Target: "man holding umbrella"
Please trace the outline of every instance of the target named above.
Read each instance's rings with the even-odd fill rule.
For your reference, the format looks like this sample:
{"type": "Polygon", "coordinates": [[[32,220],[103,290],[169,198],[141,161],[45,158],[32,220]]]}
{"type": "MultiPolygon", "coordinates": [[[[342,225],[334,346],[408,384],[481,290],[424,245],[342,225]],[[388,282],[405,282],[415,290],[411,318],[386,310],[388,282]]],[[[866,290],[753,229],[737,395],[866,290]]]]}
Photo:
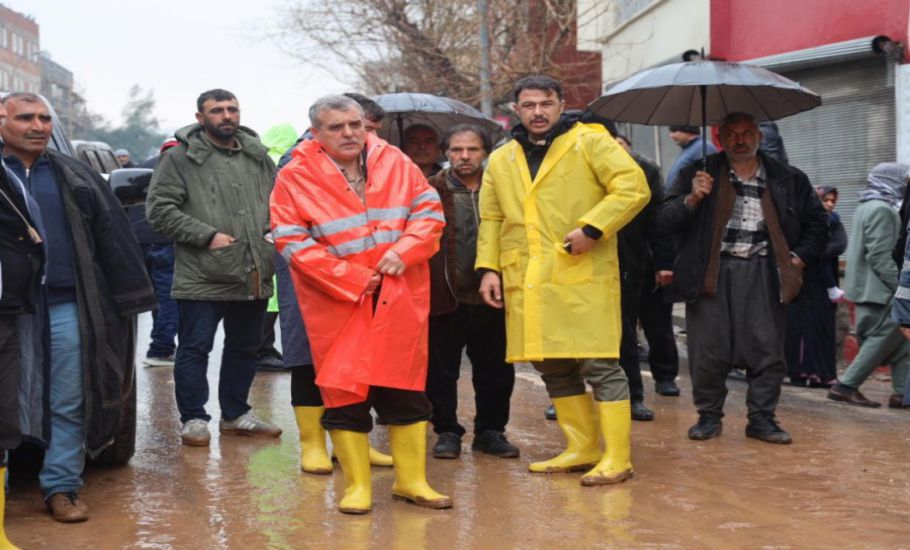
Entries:
{"type": "Polygon", "coordinates": [[[761,132],[754,117],[744,113],[729,113],[720,124],[720,138],[725,152],[708,156],[703,170],[700,162],[683,169],[670,188],[657,220],[663,231],[681,236],[674,278],[675,291],[687,302],[686,321],[694,402],[700,415],[697,423],[688,430],[689,439],[704,440],[721,435],[727,373],[734,367],[746,368],[749,387],[747,393],[748,419],[745,436],[771,443],[790,444],[792,438],[775,422],[775,412],[786,370],[784,362],[785,304],[794,300],[800,291],[805,263],[814,261],[827,242],[826,213],[805,174],[760,152],[761,132]]]}
{"type": "Polygon", "coordinates": [[[647,204],[650,194],[642,170],[601,126],[572,122],[563,114],[564,104],[560,82],[546,76],[529,76],[516,83],[515,91],[516,111],[522,123],[512,131],[514,140],[491,154],[480,192],[480,223],[476,268],[485,271],[480,286],[482,299],[494,308],[506,308],[507,362],[530,361],[541,374],[557,412],[559,424],[568,442],[565,451],[553,459],[530,464],[531,472],[548,473],[584,470],[594,466],[581,480],[583,485],[617,484],[631,477],[630,444],[631,419],[628,382],[618,363],[621,326],[616,233],[647,204]],[[594,402],[585,391],[586,380],[592,387],[607,451],[601,454],[594,402]]]}

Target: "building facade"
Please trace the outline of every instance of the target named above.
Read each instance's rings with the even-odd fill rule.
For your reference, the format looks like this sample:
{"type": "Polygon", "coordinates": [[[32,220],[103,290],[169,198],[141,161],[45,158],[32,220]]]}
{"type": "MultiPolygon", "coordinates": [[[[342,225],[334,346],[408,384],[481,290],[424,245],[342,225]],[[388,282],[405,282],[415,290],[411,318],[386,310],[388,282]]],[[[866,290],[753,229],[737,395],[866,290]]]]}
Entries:
{"type": "MultiPolygon", "coordinates": [[[[864,186],[868,172],[876,163],[897,160],[910,163],[910,69],[907,52],[910,0],[798,0],[619,0],[611,15],[595,21],[579,21],[579,48],[601,50],[605,87],[640,70],[681,60],[685,50],[704,50],[709,59],[750,63],[773,70],[820,94],[822,107],[778,121],[791,164],[806,172],[815,185],[833,185],[840,189],[840,210],[848,227],[856,204],[856,192],[864,186]]],[[[652,156],[666,169],[679,151],[666,137],[666,128],[629,127],[635,147],[652,156]]]]}
{"type": "Polygon", "coordinates": [[[0,90],[9,91],[22,91],[34,93],[39,93],[41,85],[41,72],[39,58],[40,47],[39,36],[39,27],[35,20],[29,16],[14,11],[0,4],[0,90]]]}

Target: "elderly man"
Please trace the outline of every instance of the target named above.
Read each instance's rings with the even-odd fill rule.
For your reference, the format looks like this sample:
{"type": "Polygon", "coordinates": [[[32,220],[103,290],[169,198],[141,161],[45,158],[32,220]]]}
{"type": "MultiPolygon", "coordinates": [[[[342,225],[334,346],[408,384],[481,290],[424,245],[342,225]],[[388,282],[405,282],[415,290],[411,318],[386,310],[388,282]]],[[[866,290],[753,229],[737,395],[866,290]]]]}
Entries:
{"type": "Polygon", "coordinates": [[[45,276],[50,342],[50,387],[49,396],[51,437],[39,478],[46,505],[55,520],[62,522],[80,522],[88,519],[88,507],[79,496],[86,451],[96,453],[112,441],[120,419],[123,379],[132,374],[135,314],[154,309],[155,298],[139,248],[125,213],[107,183],[90,166],[48,148],[53,122],[48,106],[38,95],[16,92],[2,99],[8,114],[0,130],[5,146],[3,159],[35,199],[44,222],[47,257],[45,276]]]}
{"type": "Polygon", "coordinates": [[[686,321],[693,395],[700,419],[688,432],[689,439],[704,440],[721,435],[724,400],[728,391],[724,382],[731,368],[746,368],[749,387],[746,398],[748,409],[746,436],[770,443],[789,444],[792,437],[775,422],[775,412],[786,370],[784,360],[785,304],[794,300],[800,291],[805,263],[814,261],[827,244],[827,215],[807,177],[796,168],[779,163],[758,150],[762,135],[755,119],[746,113],[730,113],[719,128],[724,153],[708,156],[706,172],[697,164],[690,164],[673,183],[662,206],[658,222],[663,231],[681,236],[673,284],[678,295],[687,302],[686,321]]]}
{"type": "Polygon", "coordinates": [[[428,178],[438,172],[442,168],[439,164],[440,156],[440,142],[438,132],[429,126],[421,124],[415,124],[408,127],[404,132],[402,150],[420,169],[424,176],[428,178]]]}
{"type": "Polygon", "coordinates": [[[132,161],[130,152],[126,148],[122,148],[115,151],[115,155],[119,163],[122,168],[132,168],[136,166],[132,161]]]}
{"type": "Polygon", "coordinates": [[[565,116],[562,88],[557,80],[542,75],[523,78],[515,84],[516,111],[522,123],[512,130],[514,140],[491,154],[480,192],[480,225],[476,268],[484,270],[480,289],[482,298],[490,307],[506,309],[507,361],[529,361],[540,372],[557,413],[557,420],[568,442],[565,451],[554,458],[529,465],[532,473],[569,472],[592,468],[580,479],[583,486],[621,483],[633,475],[630,453],[631,410],[628,382],[618,362],[621,327],[617,232],[644,208],[650,196],[642,170],[601,125],[576,123],[565,116]],[[585,381],[591,384],[607,451],[601,453],[594,402],[585,391],[585,381]]]}
{"type": "Polygon", "coordinates": [[[428,259],[436,252],[444,221],[438,194],[429,186],[417,167],[395,148],[364,130],[363,111],[356,101],[344,96],[327,96],[314,103],[309,110],[313,140],[303,141],[294,151],[291,162],[280,171],[271,200],[273,231],[279,251],[288,262],[312,348],[316,377],[326,407],[322,423],[330,434],[347,482],[339,508],[344,513],[367,514],[372,506],[368,433],[372,428],[371,405],[388,424],[396,480],[391,489],[394,496],[428,508],[451,508],[452,499],[433,490],[426,481],[426,428],[432,407],[423,392],[426,382],[429,297],[428,259]]]}
{"type": "Polygon", "coordinates": [[[175,392],[182,425],[180,434],[183,445],[209,446],[208,421],[212,419],[205,409],[209,394],[206,372],[218,325],[224,320],[224,343],[218,392],[221,414],[220,433],[249,436],[279,437],[282,430],[253,414],[247,398],[256,372],[256,352],[259,347],[268,298],[272,293],[274,247],[269,238],[268,208],[265,201],[272,188],[275,167],[255,132],[240,125],[240,109],[237,97],[227,90],[216,89],[203,92],[197,99],[196,122],[175,132],[179,143],[160,159],[148,191],[147,215],[154,229],[175,241],[176,260],[172,296],[179,302],[178,344],[174,369],[175,392]]]}
{"type": "Polygon", "coordinates": [[[474,268],[479,223],[477,202],[483,175],[483,165],[492,147],[488,136],[478,126],[458,125],[448,131],[443,142],[450,167],[430,178],[430,183],[440,195],[447,222],[440,251],[430,260],[431,276],[430,359],[428,373],[427,394],[433,406],[433,427],[439,436],[432,453],[435,458],[457,458],[461,451],[461,439],[465,432],[457,417],[457,386],[464,349],[471,363],[476,411],[472,449],[504,458],[517,458],[521,452],[506,439],[504,432],[509,418],[510,402],[515,380],[514,367],[505,361],[506,336],[504,312],[483,303],[479,293],[479,277],[474,268]]]}

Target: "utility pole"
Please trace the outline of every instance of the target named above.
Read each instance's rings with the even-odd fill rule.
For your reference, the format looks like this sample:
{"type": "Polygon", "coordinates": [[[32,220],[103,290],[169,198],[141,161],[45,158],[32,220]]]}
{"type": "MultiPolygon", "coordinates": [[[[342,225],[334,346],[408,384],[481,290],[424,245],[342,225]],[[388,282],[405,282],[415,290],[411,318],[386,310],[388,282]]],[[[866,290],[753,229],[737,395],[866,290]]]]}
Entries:
{"type": "Polygon", "coordinates": [[[477,6],[480,26],[479,35],[481,51],[480,66],[481,111],[486,117],[492,117],[492,102],[491,71],[489,27],[488,20],[488,0],[477,0],[477,6]]]}

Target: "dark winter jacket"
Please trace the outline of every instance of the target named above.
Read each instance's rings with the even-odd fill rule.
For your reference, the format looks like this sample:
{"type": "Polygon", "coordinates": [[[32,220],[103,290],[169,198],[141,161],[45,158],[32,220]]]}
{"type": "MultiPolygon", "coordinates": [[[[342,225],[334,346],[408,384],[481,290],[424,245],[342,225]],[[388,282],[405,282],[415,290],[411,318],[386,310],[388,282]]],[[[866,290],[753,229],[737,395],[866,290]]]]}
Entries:
{"type": "Polygon", "coordinates": [[[657,229],[657,214],[664,196],[663,185],[658,167],[638,154],[631,155],[644,172],[651,192],[651,198],[647,206],[628,224],[618,232],[618,252],[621,276],[624,281],[627,277],[640,279],[645,272],[652,269],[661,270],[672,270],[675,253],[675,246],[672,236],[663,234],[657,229]]]}
{"type": "Polygon", "coordinates": [[[20,181],[3,164],[0,168],[0,235],[0,275],[2,282],[2,293],[0,293],[0,315],[31,313],[35,312],[36,296],[41,279],[44,257],[43,247],[30,234],[29,227],[36,232],[40,222],[34,217],[39,213],[29,203],[29,198],[20,181]]]}
{"type": "MultiPolygon", "coordinates": [[[[693,302],[699,297],[705,277],[708,260],[713,251],[709,250],[712,239],[717,184],[722,170],[729,170],[726,154],[718,153],[707,157],[707,172],[716,180],[711,192],[691,212],[683,202],[691,190],[693,177],[700,168],[697,163],[684,168],[667,193],[658,215],[658,225],[665,234],[680,236],[679,247],[674,269],[674,288],[678,296],[688,302],[693,302]]],[[[815,261],[828,243],[828,227],[827,214],[807,176],[792,166],[781,164],[759,151],[759,157],[765,169],[767,184],[766,191],[770,189],[784,236],[791,252],[807,263],[815,261]]]]}
{"type": "Polygon", "coordinates": [[[431,316],[453,312],[460,303],[481,304],[479,292],[480,278],[474,268],[479,221],[478,198],[479,192],[472,192],[466,188],[454,184],[449,177],[450,171],[446,169],[438,172],[428,180],[440,195],[446,222],[439,250],[430,260],[431,296],[431,316]]]}
{"type": "Polygon", "coordinates": [[[133,382],[135,351],[135,315],[156,308],[155,294],[147,274],[141,252],[122,207],[104,179],[89,165],[50,149],[46,154],[62,192],[65,211],[72,235],[75,260],[77,298],[82,358],[85,375],[85,408],[86,446],[90,455],[95,455],[111,442],[121,422],[122,400],[133,382]]]}
{"type": "Polygon", "coordinates": [[[236,135],[241,150],[227,151],[217,147],[204,137],[201,125],[195,124],[178,130],[176,137],[180,144],[171,148],[161,159],[155,171],[147,197],[147,215],[154,229],[175,241],[175,270],[172,294],[174,298],[194,300],[233,300],[266,299],[271,297],[275,247],[264,238],[269,232],[269,199],[273,185],[275,167],[255,132],[241,126],[236,135]],[[207,248],[218,231],[235,237],[236,243],[214,250],[207,248]]]}

